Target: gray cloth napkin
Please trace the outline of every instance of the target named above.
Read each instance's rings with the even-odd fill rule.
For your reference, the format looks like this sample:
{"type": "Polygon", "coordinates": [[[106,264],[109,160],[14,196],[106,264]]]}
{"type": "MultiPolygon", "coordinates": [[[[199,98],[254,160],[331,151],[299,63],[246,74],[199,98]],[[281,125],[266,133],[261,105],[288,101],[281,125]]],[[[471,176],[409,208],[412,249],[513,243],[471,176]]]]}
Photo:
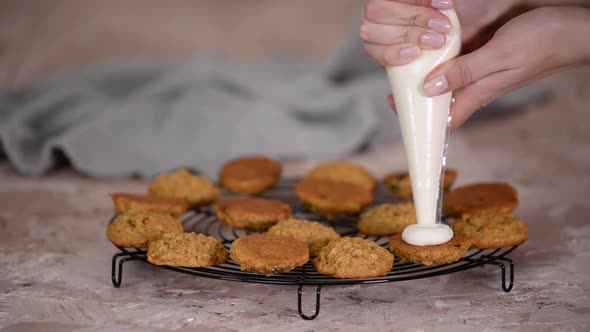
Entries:
{"type": "Polygon", "coordinates": [[[397,121],[387,104],[385,97],[390,91],[389,84],[383,71],[366,57],[355,34],[324,63],[315,66],[290,57],[279,57],[262,63],[250,64],[236,63],[214,54],[199,57],[190,62],[177,64],[149,63],[134,63],[99,65],[63,74],[0,94],[0,159],[5,158],[18,170],[26,174],[41,175],[51,170],[65,157],[74,169],[86,175],[99,177],[148,176],[179,167],[196,169],[213,178],[220,166],[228,159],[251,154],[261,154],[280,159],[340,156],[399,136],[397,121]]]}

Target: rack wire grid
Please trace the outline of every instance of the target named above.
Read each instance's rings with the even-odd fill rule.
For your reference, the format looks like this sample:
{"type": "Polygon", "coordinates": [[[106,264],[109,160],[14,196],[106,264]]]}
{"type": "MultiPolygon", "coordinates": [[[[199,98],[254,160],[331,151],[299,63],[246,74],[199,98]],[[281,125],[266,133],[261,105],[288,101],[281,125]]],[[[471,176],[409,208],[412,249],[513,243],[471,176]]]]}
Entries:
{"type": "MultiPolygon", "coordinates": [[[[266,276],[241,270],[239,266],[231,260],[224,264],[203,268],[190,268],[167,266],[157,266],[157,267],[195,276],[238,282],[285,285],[298,285],[297,298],[298,313],[303,319],[310,320],[315,319],[320,313],[321,288],[325,286],[336,286],[362,284],[375,284],[429,278],[463,271],[485,265],[494,265],[501,269],[501,287],[506,292],[510,292],[514,284],[514,261],[507,256],[519,246],[482,250],[472,249],[460,260],[451,264],[428,266],[411,263],[401,263],[396,257],[392,271],[382,277],[362,279],[340,279],[320,274],[314,269],[311,260],[304,265],[288,272],[270,276],[266,276]],[[310,315],[305,314],[302,309],[303,286],[316,286],[315,311],[310,315]]],[[[377,237],[364,235],[356,230],[358,216],[343,216],[334,221],[328,221],[313,214],[307,213],[295,196],[294,185],[298,180],[291,179],[282,181],[260,197],[281,200],[292,207],[294,217],[309,220],[314,220],[333,227],[341,236],[359,237],[374,241],[382,247],[388,248],[388,237],[377,237]]],[[[180,220],[185,231],[205,234],[220,240],[228,250],[235,239],[242,236],[254,235],[260,233],[234,228],[224,224],[218,220],[211,206],[197,211],[192,211],[182,216],[180,220]]],[[[130,261],[139,261],[155,266],[147,261],[146,250],[115,246],[121,251],[112,257],[112,283],[116,288],[121,287],[124,263],[130,261]]],[[[379,185],[375,193],[373,205],[397,201],[386,187],[379,185]]],[[[224,191],[224,197],[233,196],[224,191]]],[[[114,222],[114,216],[109,223],[114,222]]]]}

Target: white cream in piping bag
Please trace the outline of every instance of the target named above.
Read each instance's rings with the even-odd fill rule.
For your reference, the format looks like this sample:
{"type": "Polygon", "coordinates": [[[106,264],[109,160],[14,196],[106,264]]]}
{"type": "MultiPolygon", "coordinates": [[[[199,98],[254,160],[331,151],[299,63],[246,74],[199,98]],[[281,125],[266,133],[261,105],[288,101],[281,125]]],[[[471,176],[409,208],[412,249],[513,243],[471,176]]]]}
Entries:
{"type": "Polygon", "coordinates": [[[454,236],[450,227],[441,223],[442,185],[446,154],[446,148],[450,117],[451,93],[433,97],[425,96],[423,88],[425,79],[435,67],[457,56],[460,52],[461,36],[459,20],[454,10],[440,11],[449,18],[452,27],[450,32],[446,34],[445,46],[437,50],[423,50],[420,56],[408,65],[388,67],[387,72],[392,88],[408,164],[411,181],[413,198],[417,216],[417,224],[409,226],[402,233],[403,240],[410,244],[420,246],[446,243],[454,236]]]}

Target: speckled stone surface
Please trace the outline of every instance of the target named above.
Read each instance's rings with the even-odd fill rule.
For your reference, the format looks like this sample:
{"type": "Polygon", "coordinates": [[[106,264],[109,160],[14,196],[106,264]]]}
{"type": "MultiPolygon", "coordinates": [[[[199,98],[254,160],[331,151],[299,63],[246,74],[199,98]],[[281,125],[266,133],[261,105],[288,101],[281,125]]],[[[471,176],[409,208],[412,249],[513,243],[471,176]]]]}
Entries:
{"type": "MultiPolygon", "coordinates": [[[[500,288],[499,269],[492,266],[436,278],[379,285],[324,288],[320,315],[315,321],[304,321],[296,314],[296,288],[226,282],[181,275],[136,262],[126,263],[122,288],[113,288],[110,279],[111,256],[117,251],[105,238],[105,228],[112,209],[107,193],[115,191],[143,191],[146,183],[138,181],[93,180],[79,177],[68,171],[61,171],[44,178],[20,177],[4,164],[0,169],[0,325],[3,331],[258,331],[405,330],[480,331],[529,330],[590,330],[590,101],[590,69],[584,68],[559,75],[542,82],[553,87],[554,98],[517,114],[477,120],[458,130],[452,138],[449,160],[459,172],[458,184],[480,181],[501,180],[514,184],[520,192],[521,204],[516,213],[529,224],[530,240],[510,256],[516,261],[516,282],[512,293],[503,293],[500,288]]],[[[397,142],[353,159],[366,165],[377,175],[405,167],[402,146],[397,142]]],[[[314,161],[287,164],[287,175],[301,175],[312,167],[314,161]]],[[[305,292],[305,309],[310,311],[313,293],[305,292]]]]}

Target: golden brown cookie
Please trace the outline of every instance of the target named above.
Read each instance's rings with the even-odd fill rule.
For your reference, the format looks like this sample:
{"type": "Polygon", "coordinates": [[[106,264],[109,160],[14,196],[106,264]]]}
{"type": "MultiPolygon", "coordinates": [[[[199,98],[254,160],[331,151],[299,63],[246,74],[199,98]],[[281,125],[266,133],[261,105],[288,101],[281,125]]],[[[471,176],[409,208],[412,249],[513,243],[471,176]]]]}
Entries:
{"type": "Polygon", "coordinates": [[[318,180],[306,179],[296,185],[296,194],[300,201],[312,212],[325,218],[330,220],[342,215],[358,213],[372,202],[372,192],[357,185],[349,183],[326,180],[318,180]]]}
{"type": "Polygon", "coordinates": [[[358,185],[369,191],[375,190],[376,182],[369,172],[361,166],[345,161],[334,161],[321,164],[310,171],[307,177],[308,179],[321,180],[326,180],[346,182],[358,185]]]}
{"type": "MultiPolygon", "coordinates": [[[[398,199],[408,199],[412,197],[412,191],[410,178],[408,172],[397,172],[389,174],[384,178],[384,182],[398,199]]],[[[446,169],[444,174],[443,185],[443,190],[448,191],[456,180],[457,176],[457,172],[452,169],[446,169]]]]}
{"type": "Polygon", "coordinates": [[[286,219],[291,216],[291,210],[290,206],[277,200],[257,198],[227,198],[217,202],[215,209],[217,217],[223,222],[229,225],[237,228],[241,228],[258,231],[267,229],[278,222],[286,219]]]}
{"type": "Polygon", "coordinates": [[[416,223],[416,214],[414,204],[409,202],[407,203],[396,203],[398,204],[385,203],[377,206],[363,213],[360,217],[360,221],[358,224],[358,230],[364,234],[374,236],[386,236],[402,232],[407,226],[416,223]]]}
{"type": "Polygon", "coordinates": [[[289,237],[263,234],[261,235],[241,237],[235,240],[231,246],[230,255],[233,261],[240,266],[242,270],[263,274],[268,276],[279,273],[287,272],[297,267],[305,264],[309,259],[309,251],[306,243],[302,241],[289,237]]]}
{"type": "Polygon", "coordinates": [[[461,234],[469,238],[473,241],[473,247],[480,249],[490,249],[513,246],[521,244],[528,240],[527,225],[510,213],[501,214],[494,212],[483,212],[475,215],[465,215],[454,222],[451,226],[454,232],[461,234]]]}
{"type": "Polygon", "coordinates": [[[460,234],[454,234],[453,238],[447,243],[438,245],[416,246],[406,243],[402,238],[401,234],[392,236],[389,242],[390,249],[401,262],[409,262],[426,265],[434,265],[449,264],[457,261],[464,257],[470,247],[471,241],[466,237],[460,234]]]}
{"type": "Polygon", "coordinates": [[[282,220],[270,228],[266,234],[284,236],[297,239],[307,243],[309,250],[310,256],[315,257],[319,253],[320,249],[326,245],[331,241],[339,239],[340,235],[331,227],[325,226],[318,222],[312,221],[302,220],[294,218],[288,218],[290,219],[282,220]]]}
{"type": "Polygon", "coordinates": [[[221,264],[227,262],[229,255],[223,244],[214,238],[206,236],[202,234],[188,233],[175,234],[173,233],[166,233],[160,239],[150,243],[147,254],[147,258],[150,263],[157,265],[161,265],[185,267],[206,267],[221,264]]]}
{"type": "Polygon", "coordinates": [[[183,199],[188,203],[191,208],[196,208],[211,204],[217,200],[219,196],[219,191],[207,178],[190,173],[188,170],[183,169],[172,173],[164,174],[157,177],[153,180],[149,187],[149,196],[183,199]]]}
{"type": "Polygon", "coordinates": [[[150,242],[159,239],[164,233],[183,233],[183,226],[173,217],[167,214],[160,214],[148,212],[133,212],[135,213],[122,214],[118,215],[114,221],[107,228],[107,238],[114,244],[118,246],[124,247],[147,248],[150,242]]]}
{"type": "Polygon", "coordinates": [[[473,214],[485,211],[494,211],[500,213],[511,213],[518,205],[518,195],[516,190],[508,184],[504,183],[479,183],[458,188],[446,194],[444,197],[443,209],[444,213],[450,216],[459,216],[463,214],[473,214]]]}
{"type": "Polygon", "coordinates": [[[375,242],[359,238],[345,237],[338,240],[332,241],[321,249],[319,254],[313,262],[316,269],[321,274],[333,276],[337,278],[354,279],[368,278],[384,276],[392,269],[394,261],[394,256],[386,249],[376,244],[375,242]]]}
{"type": "Polygon", "coordinates": [[[224,165],[219,174],[219,181],[222,186],[231,192],[245,194],[259,194],[265,191],[274,185],[281,178],[282,166],[275,161],[268,158],[255,156],[256,157],[250,157],[237,159],[230,161],[224,165]]]}
{"type": "Polygon", "coordinates": [[[180,216],[188,210],[189,206],[184,200],[180,199],[148,196],[135,194],[121,193],[112,193],[111,197],[114,205],[114,209],[117,214],[136,212],[151,212],[168,214],[176,218],[180,216]]]}

